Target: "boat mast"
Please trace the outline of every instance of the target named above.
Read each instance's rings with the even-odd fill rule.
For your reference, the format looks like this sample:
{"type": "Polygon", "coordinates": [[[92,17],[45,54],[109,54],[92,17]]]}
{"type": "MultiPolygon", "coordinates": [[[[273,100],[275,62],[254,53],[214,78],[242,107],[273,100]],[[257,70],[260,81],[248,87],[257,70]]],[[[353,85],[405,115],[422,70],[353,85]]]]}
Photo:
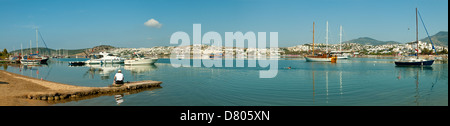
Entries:
{"type": "Polygon", "coordinates": [[[315,47],[314,42],[314,29],[315,23],[313,21],[313,51],[312,55],[314,55],[314,45],[315,47]]]}
{"type": "Polygon", "coordinates": [[[417,11],[417,7],[416,10],[416,37],[417,47],[416,56],[417,54],[417,59],[419,59],[419,53],[418,52],[420,48],[419,47],[418,32],[418,20],[417,11]]]}
{"type": "Polygon", "coordinates": [[[339,51],[342,51],[342,47],[341,49],[342,43],[342,25],[340,25],[340,46],[339,51]]]}
{"type": "Polygon", "coordinates": [[[30,39],[30,49],[29,47],[30,51],[30,54],[32,54],[32,43],[30,39]]]}
{"type": "Polygon", "coordinates": [[[326,54],[328,59],[328,57],[327,52],[328,54],[328,21],[326,21],[326,49],[325,56],[326,54]]]}
{"type": "Polygon", "coordinates": [[[36,44],[37,44],[36,49],[36,53],[37,55],[39,51],[38,48],[38,28],[36,28],[36,44]]]}

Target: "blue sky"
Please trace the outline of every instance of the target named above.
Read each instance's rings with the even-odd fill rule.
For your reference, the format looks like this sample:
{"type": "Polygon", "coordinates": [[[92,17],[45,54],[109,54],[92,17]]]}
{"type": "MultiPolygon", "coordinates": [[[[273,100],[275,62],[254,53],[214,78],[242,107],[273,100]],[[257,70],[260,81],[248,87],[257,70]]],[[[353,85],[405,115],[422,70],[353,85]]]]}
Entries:
{"type": "MultiPolygon", "coordinates": [[[[49,48],[57,49],[62,48],[72,49],[89,48],[100,44],[131,48],[161,46],[176,46],[169,43],[171,34],[178,31],[183,31],[189,33],[192,41],[192,25],[196,23],[202,24],[202,34],[211,31],[216,31],[224,37],[224,32],[248,31],[259,32],[278,32],[279,47],[288,47],[312,42],[312,22],[316,22],[316,42],[325,42],[325,31],[326,21],[329,21],[329,43],[339,43],[339,25],[343,25],[344,33],[344,41],[361,37],[369,37],[384,41],[391,41],[407,42],[415,40],[415,8],[418,7],[431,35],[435,34],[440,31],[448,31],[448,0],[442,0],[300,0],[182,0],[57,0],[0,0],[0,48],[19,49],[22,42],[24,48],[28,48],[30,39],[35,44],[35,26],[39,28],[49,48]],[[159,28],[147,26],[143,24],[152,18],[162,24],[159,28]]],[[[419,38],[427,37],[421,25],[419,38]]],[[[38,46],[44,46],[41,41],[38,46]]]]}

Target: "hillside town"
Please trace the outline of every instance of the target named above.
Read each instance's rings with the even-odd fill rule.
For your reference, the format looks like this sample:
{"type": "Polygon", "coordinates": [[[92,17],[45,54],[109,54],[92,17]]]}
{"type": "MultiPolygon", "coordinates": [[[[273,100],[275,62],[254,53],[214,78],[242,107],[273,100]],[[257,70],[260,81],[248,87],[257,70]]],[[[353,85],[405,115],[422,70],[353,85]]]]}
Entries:
{"type": "MultiPolygon", "coordinates": [[[[178,47],[176,46],[159,46],[148,48],[124,48],[102,45],[86,49],[82,52],[80,52],[81,48],[73,52],[66,50],[66,53],[61,53],[56,50],[56,53],[52,53],[48,56],[55,58],[55,57],[76,58],[89,57],[88,55],[92,53],[104,52],[108,52],[124,58],[130,57],[132,55],[138,53],[150,57],[169,58],[172,53],[176,53],[177,56],[183,56],[190,55],[194,56],[209,55],[229,56],[236,57],[240,56],[243,57],[268,55],[277,56],[293,56],[302,57],[303,55],[312,53],[312,43],[288,47],[283,47],[262,49],[254,48],[224,47],[219,47],[208,45],[195,45],[178,47]]],[[[328,53],[345,53],[354,57],[377,55],[380,56],[409,56],[417,54],[415,50],[417,46],[416,41],[403,44],[368,45],[364,45],[355,43],[331,44],[326,45],[322,43],[315,44],[314,49],[315,53],[322,54],[328,51],[328,53]]],[[[419,41],[419,45],[420,49],[417,51],[422,55],[433,55],[437,54],[446,57],[448,56],[448,46],[434,46],[436,50],[433,49],[433,45],[425,42],[419,41]]],[[[20,54],[21,50],[17,50],[1,55],[3,60],[9,59],[20,54]]]]}
{"type": "MultiPolygon", "coordinates": [[[[260,55],[264,54],[269,55],[271,54],[276,56],[289,55],[301,55],[308,54],[312,53],[312,44],[304,44],[291,47],[267,48],[268,49],[247,48],[225,47],[219,48],[214,46],[206,45],[195,45],[179,47],[171,46],[160,46],[149,48],[115,48],[111,50],[110,49],[111,53],[115,53],[121,55],[128,55],[136,52],[137,53],[148,55],[168,56],[173,53],[177,53],[177,55],[184,54],[196,55],[197,54],[212,54],[231,55],[236,56],[237,54],[241,54],[245,56],[260,55]],[[200,51],[192,51],[196,49],[200,51]],[[187,52],[190,50],[192,52],[187,52]]],[[[415,50],[417,46],[417,42],[409,42],[411,43],[401,44],[371,45],[363,45],[354,43],[334,44],[328,44],[328,45],[320,43],[315,45],[314,49],[316,53],[324,53],[327,49],[329,53],[330,52],[341,52],[350,53],[355,56],[360,55],[383,55],[402,56],[413,55],[417,52],[415,50]]],[[[419,41],[419,54],[433,55],[436,53],[439,55],[448,55],[448,46],[435,46],[436,51],[434,51],[433,46],[429,43],[419,41]]]]}

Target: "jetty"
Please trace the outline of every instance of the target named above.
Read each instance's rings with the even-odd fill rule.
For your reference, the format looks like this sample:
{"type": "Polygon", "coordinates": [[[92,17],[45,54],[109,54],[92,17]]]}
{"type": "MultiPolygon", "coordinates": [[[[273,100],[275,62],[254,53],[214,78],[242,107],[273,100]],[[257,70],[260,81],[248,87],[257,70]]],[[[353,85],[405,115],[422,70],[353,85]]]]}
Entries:
{"type": "Polygon", "coordinates": [[[88,87],[71,85],[54,82],[30,77],[1,70],[0,69],[0,74],[3,76],[0,81],[7,84],[1,85],[7,90],[12,90],[2,95],[11,97],[20,98],[48,101],[53,103],[57,101],[69,101],[82,99],[95,97],[107,95],[113,95],[118,93],[129,92],[137,92],[148,89],[154,87],[160,88],[161,81],[154,81],[150,80],[130,82],[126,82],[120,86],[96,87],[88,87]],[[16,90],[13,88],[21,88],[16,90]]]}
{"type": "Polygon", "coordinates": [[[135,90],[143,89],[153,87],[160,87],[161,81],[153,81],[149,80],[147,81],[143,81],[124,83],[122,86],[118,87],[114,86],[108,87],[88,87],[80,89],[68,90],[63,90],[47,92],[33,92],[22,96],[23,98],[41,100],[49,100],[47,101],[56,100],[75,99],[88,96],[105,94],[117,92],[125,92],[135,90]]]}

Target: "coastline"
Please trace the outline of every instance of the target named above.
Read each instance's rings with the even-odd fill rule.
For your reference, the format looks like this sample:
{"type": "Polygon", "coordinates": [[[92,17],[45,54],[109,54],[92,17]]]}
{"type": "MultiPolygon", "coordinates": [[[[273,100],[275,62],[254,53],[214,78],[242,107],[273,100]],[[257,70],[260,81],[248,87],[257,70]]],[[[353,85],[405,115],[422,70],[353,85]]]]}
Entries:
{"type": "Polygon", "coordinates": [[[119,87],[87,87],[77,86],[65,84],[44,80],[42,80],[1,70],[0,71],[0,102],[0,106],[48,106],[53,104],[58,103],[76,100],[81,100],[101,96],[119,94],[125,92],[137,93],[144,90],[143,89],[154,87],[158,87],[163,82],[157,81],[148,81],[148,84],[127,84],[123,86],[119,87]]]}

